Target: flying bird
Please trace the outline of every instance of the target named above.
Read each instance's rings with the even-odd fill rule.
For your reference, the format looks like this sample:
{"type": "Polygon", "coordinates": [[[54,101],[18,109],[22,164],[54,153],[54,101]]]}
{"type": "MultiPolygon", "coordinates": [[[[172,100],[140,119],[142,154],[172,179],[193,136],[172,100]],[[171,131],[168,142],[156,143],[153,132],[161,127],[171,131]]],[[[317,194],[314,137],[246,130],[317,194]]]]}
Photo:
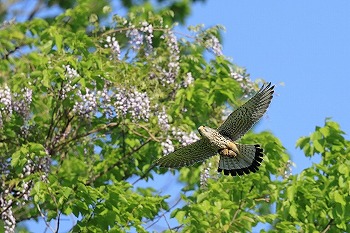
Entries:
{"type": "Polygon", "coordinates": [[[240,144],[236,142],[240,138],[264,115],[272,99],[274,91],[274,87],[269,82],[268,85],[263,85],[259,91],[250,99],[244,104],[231,113],[221,126],[216,129],[210,128],[206,126],[200,126],[198,130],[201,136],[201,139],[164,156],[155,162],[161,167],[176,168],[192,165],[196,163],[201,162],[219,153],[220,157],[218,168],[218,172],[222,172],[226,175],[238,176],[258,171],[263,159],[263,150],[258,144],[254,145],[250,145],[240,144]]]}

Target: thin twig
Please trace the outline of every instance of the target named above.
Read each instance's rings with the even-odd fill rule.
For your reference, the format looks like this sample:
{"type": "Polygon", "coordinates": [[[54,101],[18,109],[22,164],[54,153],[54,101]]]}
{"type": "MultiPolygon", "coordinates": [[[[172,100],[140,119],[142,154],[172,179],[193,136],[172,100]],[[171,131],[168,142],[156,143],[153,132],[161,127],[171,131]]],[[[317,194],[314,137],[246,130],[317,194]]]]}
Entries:
{"type": "Polygon", "coordinates": [[[165,215],[163,213],[163,218],[164,218],[169,230],[171,230],[171,228],[167,220],[165,215]]]}
{"type": "Polygon", "coordinates": [[[46,219],[44,215],[41,210],[40,206],[37,204],[35,204],[41,216],[44,220],[45,224],[47,227],[49,229],[54,233],[55,231],[45,219],[46,219]]]}
{"type": "Polygon", "coordinates": [[[1,60],[7,60],[11,54],[15,53],[20,47],[18,46],[17,45],[14,49],[9,51],[1,56],[1,60]]]}
{"type": "Polygon", "coordinates": [[[62,146],[64,146],[73,141],[90,135],[97,132],[104,130],[108,128],[116,127],[119,126],[120,122],[115,123],[113,122],[108,124],[107,124],[94,129],[87,132],[83,134],[77,135],[65,141],[57,146],[57,147],[55,148],[59,150],[62,146]]]}
{"type": "Polygon", "coordinates": [[[180,225],[172,228],[169,230],[175,230],[177,233],[178,231],[182,226],[183,228],[183,224],[180,225]]]}
{"type": "Polygon", "coordinates": [[[30,21],[40,9],[42,6],[43,2],[44,1],[40,0],[38,1],[37,2],[37,3],[30,14],[29,15],[27,21],[30,21]]]}
{"type": "Polygon", "coordinates": [[[56,231],[54,232],[58,233],[60,225],[60,215],[61,215],[60,211],[57,218],[56,231]]]}
{"type": "Polygon", "coordinates": [[[162,217],[169,212],[182,200],[180,196],[177,201],[167,210],[160,215],[157,216],[153,219],[158,219],[154,221],[153,220],[152,224],[147,227],[146,226],[146,230],[153,226],[154,225],[158,222],[159,222],[162,217]]]}
{"type": "Polygon", "coordinates": [[[239,202],[239,206],[237,210],[236,210],[230,223],[230,225],[233,223],[236,218],[238,214],[242,209],[242,207],[244,203],[243,199],[242,198],[242,191],[241,193],[241,197],[239,202]]]}
{"type": "Polygon", "coordinates": [[[330,229],[332,222],[333,224],[334,219],[331,219],[328,223],[324,229],[321,233],[325,233],[330,229]]]}
{"type": "Polygon", "coordinates": [[[156,138],[156,136],[149,131],[149,129],[142,125],[138,125],[140,124],[136,125],[138,126],[145,130],[154,141],[159,142],[160,142],[160,140],[156,138]]]}
{"type": "Polygon", "coordinates": [[[47,133],[46,140],[48,140],[51,136],[53,132],[54,128],[54,120],[56,112],[57,110],[58,112],[58,102],[55,103],[57,103],[54,108],[52,112],[50,125],[49,129],[47,133]]]}
{"type": "Polygon", "coordinates": [[[141,176],[135,181],[131,184],[134,185],[139,181],[145,178],[148,173],[156,166],[156,164],[152,164],[150,168],[141,176]]]}

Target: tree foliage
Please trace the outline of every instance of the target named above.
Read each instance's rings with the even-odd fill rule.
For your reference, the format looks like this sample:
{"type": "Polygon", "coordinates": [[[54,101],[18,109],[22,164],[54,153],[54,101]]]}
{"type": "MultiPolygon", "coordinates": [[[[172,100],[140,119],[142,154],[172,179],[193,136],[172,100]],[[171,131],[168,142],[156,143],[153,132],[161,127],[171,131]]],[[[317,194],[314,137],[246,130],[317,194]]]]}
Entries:
{"type": "Polygon", "coordinates": [[[155,11],[150,4],[130,7],[127,16],[113,15],[113,22],[106,25],[104,18],[110,11],[110,7],[101,3],[95,8],[91,7],[96,1],[79,1],[54,19],[33,19],[20,23],[2,23],[0,30],[0,148],[1,153],[0,206],[1,217],[6,231],[13,232],[15,224],[25,220],[43,218],[52,232],[58,231],[59,225],[48,224],[54,218],[58,224],[63,216],[71,215],[78,219],[72,232],[130,231],[145,232],[168,212],[178,221],[178,226],[165,226],[166,231],[233,232],[250,231],[261,222],[266,230],[278,232],[283,230],[308,231],[349,231],[349,164],[349,143],[336,123],[327,119],[324,127],[318,127],[310,137],[303,137],[296,143],[307,155],[322,154],[322,161],[296,175],[290,174],[290,159],[281,143],[271,132],[249,133],[241,140],[247,143],[260,143],[265,152],[265,160],[259,172],[243,177],[227,177],[216,174],[217,157],[191,168],[181,168],[178,177],[185,187],[180,191],[185,206],[171,206],[168,196],[149,186],[136,186],[139,179],[149,181],[163,176],[168,170],[152,166],[155,160],[176,147],[190,143],[198,138],[194,130],[201,124],[216,127],[221,123],[227,109],[231,109],[242,102],[241,96],[250,96],[259,86],[253,83],[243,69],[234,65],[222,53],[219,41],[221,27],[204,28],[199,26],[191,27],[186,34],[177,31],[173,23],[177,12],[165,9],[155,11]],[[137,176],[135,183],[129,181],[137,176]]]}

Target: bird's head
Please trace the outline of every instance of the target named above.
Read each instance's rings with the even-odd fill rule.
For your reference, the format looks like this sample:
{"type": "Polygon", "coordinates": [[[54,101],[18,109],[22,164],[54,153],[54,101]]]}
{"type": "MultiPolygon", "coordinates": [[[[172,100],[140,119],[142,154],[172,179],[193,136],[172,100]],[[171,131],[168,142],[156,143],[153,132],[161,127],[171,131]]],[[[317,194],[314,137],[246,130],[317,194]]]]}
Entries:
{"type": "Polygon", "coordinates": [[[200,126],[198,129],[199,132],[201,136],[207,138],[211,138],[214,133],[215,135],[216,130],[206,126],[200,126]]]}

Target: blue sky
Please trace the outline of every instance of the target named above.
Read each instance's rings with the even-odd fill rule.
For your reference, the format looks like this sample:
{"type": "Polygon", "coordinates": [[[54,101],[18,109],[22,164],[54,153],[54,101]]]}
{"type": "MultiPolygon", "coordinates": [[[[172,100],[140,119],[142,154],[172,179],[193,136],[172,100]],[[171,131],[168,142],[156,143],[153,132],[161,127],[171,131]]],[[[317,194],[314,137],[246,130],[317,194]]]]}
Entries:
{"type": "Polygon", "coordinates": [[[187,24],[196,24],[203,23],[207,26],[222,24],[227,28],[223,36],[223,46],[224,54],[233,58],[233,62],[246,68],[252,79],[262,78],[277,84],[275,95],[268,113],[256,127],[255,131],[271,130],[281,141],[291,155],[296,167],[292,170],[296,173],[311,165],[310,159],[304,157],[303,152],[295,148],[296,141],[299,137],[308,135],[314,130],[316,125],[323,125],[327,116],[340,123],[344,132],[350,132],[350,77],[349,73],[350,63],[350,26],[349,1],[297,1],[261,1],[257,0],[239,1],[222,0],[218,1],[209,0],[206,4],[196,4],[187,24]]]}
{"type": "MultiPolygon", "coordinates": [[[[296,165],[293,169],[293,174],[299,173],[314,162],[318,162],[320,158],[316,157],[311,159],[304,156],[303,152],[295,148],[296,140],[302,136],[306,136],[313,132],[316,126],[323,126],[326,118],[330,117],[339,123],[345,132],[350,132],[350,93],[349,89],[350,83],[349,69],[350,53],[350,10],[350,1],[337,1],[337,3],[328,1],[263,1],[255,0],[241,1],[223,0],[219,1],[209,0],[206,4],[196,3],[192,10],[192,15],[187,22],[187,25],[204,24],[208,27],[218,24],[225,25],[226,31],[223,35],[223,51],[226,56],[232,57],[234,63],[240,66],[245,67],[253,80],[261,78],[276,84],[276,93],[267,114],[254,129],[255,131],[270,130],[281,140],[296,165]]],[[[181,187],[175,183],[175,178],[170,175],[162,182],[157,180],[159,191],[171,194],[174,201],[178,197],[181,187]]],[[[163,220],[159,225],[155,230],[166,229],[166,224],[163,220]]],[[[176,222],[171,221],[170,226],[175,226],[176,222]]],[[[254,232],[258,231],[259,226],[254,229],[254,232]]]]}
{"type": "MultiPolygon", "coordinates": [[[[331,117],[341,125],[343,131],[350,132],[350,89],[349,65],[350,57],[350,1],[343,0],[335,1],[297,0],[293,1],[249,0],[244,1],[226,0],[217,1],[209,0],[204,4],[196,3],[192,9],[192,16],[187,20],[187,25],[205,24],[207,27],[219,24],[226,26],[226,31],[223,35],[223,50],[225,55],[231,57],[237,65],[247,68],[252,80],[262,78],[277,85],[275,95],[270,108],[267,114],[254,130],[270,130],[279,138],[290,154],[296,166],[293,170],[294,175],[311,165],[314,159],[305,158],[302,152],[295,148],[296,140],[302,136],[309,135],[314,129],[316,125],[323,126],[326,117],[331,117]]],[[[171,193],[175,202],[180,192],[181,186],[177,184],[175,176],[169,175],[158,181],[156,187],[162,194],[171,193]]],[[[67,217],[66,225],[62,223],[61,233],[71,228],[73,222],[67,217]]],[[[41,221],[41,231],[36,224],[30,224],[32,232],[42,232],[45,227],[41,221]]],[[[161,230],[166,225],[165,221],[160,221],[154,230],[161,230]]],[[[175,222],[171,220],[170,225],[175,226],[175,222]]],[[[155,182],[145,185],[153,186],[155,182]]],[[[144,185],[144,181],[139,184],[144,185]]]]}

